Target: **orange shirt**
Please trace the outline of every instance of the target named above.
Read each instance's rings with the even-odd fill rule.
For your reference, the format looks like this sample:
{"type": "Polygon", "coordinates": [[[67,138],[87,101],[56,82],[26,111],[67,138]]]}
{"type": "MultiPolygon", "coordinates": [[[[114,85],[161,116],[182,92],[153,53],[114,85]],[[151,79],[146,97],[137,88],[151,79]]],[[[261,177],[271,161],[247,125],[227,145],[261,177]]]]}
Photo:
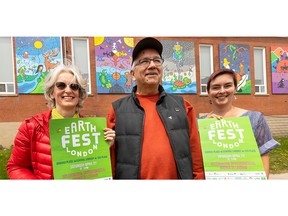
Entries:
{"type": "Polygon", "coordinates": [[[136,95],[145,111],[144,128],[142,149],[141,170],[141,179],[177,179],[177,171],[172,149],[170,144],[169,139],[164,126],[160,117],[157,112],[156,107],[156,103],[159,98],[159,94],[151,96],[136,95]]]}
{"type": "MultiPolygon", "coordinates": [[[[142,149],[141,168],[141,174],[140,172],[141,179],[178,179],[176,166],[171,145],[163,123],[156,109],[156,103],[159,98],[159,94],[150,96],[136,95],[145,111],[144,128],[142,149]]],[[[185,105],[191,132],[190,141],[190,147],[192,155],[193,171],[194,179],[204,179],[204,174],[200,141],[194,109],[188,101],[185,101],[185,105]]],[[[112,105],[107,116],[107,126],[111,128],[115,127],[115,122],[116,118],[112,105]]],[[[111,157],[113,176],[115,172],[115,160],[114,145],[111,148],[111,157]]]]}

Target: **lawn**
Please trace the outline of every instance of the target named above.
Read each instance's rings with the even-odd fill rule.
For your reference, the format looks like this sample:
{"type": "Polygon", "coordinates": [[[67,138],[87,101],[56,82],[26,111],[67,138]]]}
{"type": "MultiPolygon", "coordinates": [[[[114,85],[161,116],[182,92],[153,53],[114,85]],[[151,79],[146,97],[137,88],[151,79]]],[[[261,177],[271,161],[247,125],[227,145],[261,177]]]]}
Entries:
{"type": "MultiPolygon", "coordinates": [[[[288,173],[288,137],[277,137],[275,138],[280,144],[281,142],[281,145],[270,152],[270,173],[273,174],[288,173]]],[[[4,150],[0,150],[0,179],[8,179],[6,168],[7,161],[11,153],[11,149],[8,149],[4,150]]]]}
{"type": "Polygon", "coordinates": [[[11,149],[6,149],[4,150],[0,150],[0,179],[8,179],[7,173],[6,170],[6,165],[11,153],[11,149]]]}
{"type": "Polygon", "coordinates": [[[288,173],[288,137],[277,137],[275,138],[281,145],[270,152],[270,173],[275,174],[284,173],[288,173]]]}

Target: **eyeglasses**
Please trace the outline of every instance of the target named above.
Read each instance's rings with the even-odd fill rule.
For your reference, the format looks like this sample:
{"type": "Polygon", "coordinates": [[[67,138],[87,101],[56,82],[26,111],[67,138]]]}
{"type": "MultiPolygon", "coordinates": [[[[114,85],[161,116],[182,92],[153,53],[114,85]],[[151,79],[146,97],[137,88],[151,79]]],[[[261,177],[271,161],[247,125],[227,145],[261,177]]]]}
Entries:
{"type": "Polygon", "coordinates": [[[135,66],[139,65],[148,67],[146,66],[150,65],[151,61],[153,61],[156,66],[161,66],[163,64],[164,60],[165,59],[159,58],[152,58],[154,59],[146,58],[142,58],[144,59],[140,59],[135,65],[135,66]]]}
{"type": "MultiPolygon", "coordinates": [[[[62,82],[56,82],[55,86],[60,90],[62,90],[66,89],[67,85],[66,83],[62,82]]],[[[80,85],[76,83],[72,83],[68,85],[70,88],[71,89],[74,91],[75,91],[79,90],[80,86],[80,85]]]]}

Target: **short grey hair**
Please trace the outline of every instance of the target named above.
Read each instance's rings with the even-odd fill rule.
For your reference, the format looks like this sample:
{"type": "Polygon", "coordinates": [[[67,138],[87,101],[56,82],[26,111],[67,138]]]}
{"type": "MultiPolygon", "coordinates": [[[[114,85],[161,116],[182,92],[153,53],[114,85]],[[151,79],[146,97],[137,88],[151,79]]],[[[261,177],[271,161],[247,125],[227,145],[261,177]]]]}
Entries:
{"type": "Polygon", "coordinates": [[[74,77],[76,81],[80,86],[79,91],[79,101],[77,105],[76,106],[77,111],[78,109],[83,107],[84,100],[88,97],[87,90],[86,92],[87,83],[87,79],[84,79],[79,68],[75,65],[70,62],[70,61],[66,60],[65,63],[61,64],[54,68],[53,72],[48,72],[48,74],[45,78],[43,86],[44,90],[44,94],[45,98],[48,102],[47,106],[50,108],[54,108],[56,105],[55,99],[51,99],[51,93],[53,93],[53,90],[57,79],[59,75],[63,72],[70,72],[74,77]]]}

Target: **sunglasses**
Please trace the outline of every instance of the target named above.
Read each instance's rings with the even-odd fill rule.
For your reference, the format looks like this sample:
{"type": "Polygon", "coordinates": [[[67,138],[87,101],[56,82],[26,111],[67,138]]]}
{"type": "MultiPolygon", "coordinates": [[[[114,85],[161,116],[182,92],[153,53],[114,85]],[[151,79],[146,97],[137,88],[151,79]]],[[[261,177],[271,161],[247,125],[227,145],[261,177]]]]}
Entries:
{"type": "MultiPolygon", "coordinates": [[[[67,85],[66,83],[62,82],[56,82],[55,86],[60,90],[62,90],[66,89],[67,85]]],[[[74,91],[75,91],[79,90],[80,86],[79,84],[75,83],[70,83],[72,84],[68,85],[70,88],[71,89],[74,91]]]]}

